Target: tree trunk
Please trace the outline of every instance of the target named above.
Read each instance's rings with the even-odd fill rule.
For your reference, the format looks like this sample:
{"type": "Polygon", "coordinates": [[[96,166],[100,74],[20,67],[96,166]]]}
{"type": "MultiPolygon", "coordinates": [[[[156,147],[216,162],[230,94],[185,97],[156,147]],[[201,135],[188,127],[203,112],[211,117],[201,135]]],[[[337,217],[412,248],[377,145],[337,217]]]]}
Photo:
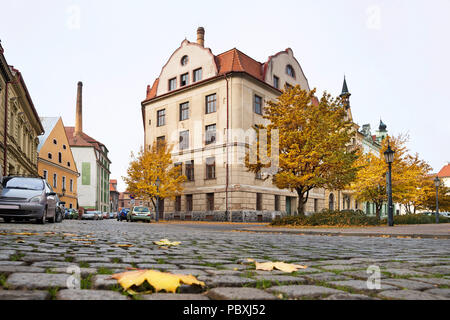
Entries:
{"type": "Polygon", "coordinates": [[[376,203],[375,202],[376,210],[376,216],[379,221],[381,218],[381,212],[382,204],[376,203]]]}
{"type": "Polygon", "coordinates": [[[305,205],[307,202],[309,194],[309,191],[305,193],[306,192],[302,192],[302,190],[298,189],[296,189],[298,196],[298,209],[297,211],[299,216],[305,216],[305,205]]]}

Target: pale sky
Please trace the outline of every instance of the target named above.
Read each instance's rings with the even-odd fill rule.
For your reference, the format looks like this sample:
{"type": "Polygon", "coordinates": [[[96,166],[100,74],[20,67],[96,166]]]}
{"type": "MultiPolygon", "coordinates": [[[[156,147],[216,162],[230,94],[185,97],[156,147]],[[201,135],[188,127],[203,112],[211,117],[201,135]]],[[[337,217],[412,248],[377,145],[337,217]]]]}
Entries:
{"type": "Polygon", "coordinates": [[[83,81],[83,131],[106,145],[112,162],[111,177],[119,180],[119,190],[124,191],[125,185],[120,178],[126,174],[131,151],[138,151],[143,142],[143,128],[140,103],[145,97],[146,87],[158,77],[162,67],[185,38],[195,42],[197,27],[202,26],[206,29],[205,44],[216,55],[235,47],[257,60],[264,63],[270,55],[290,47],[301,65],[311,88],[317,88],[320,95],[325,90],[336,96],[341,92],[344,73],[348,83],[354,120],[361,125],[370,122],[373,132],[378,128],[380,118],[386,123],[390,134],[410,133],[409,147],[412,153],[417,153],[437,171],[450,160],[449,136],[450,130],[450,0],[415,1],[411,0],[366,1],[362,0],[280,1],[183,1],[39,0],[0,0],[0,37],[7,61],[21,71],[37,110],[40,116],[62,116],[65,126],[74,126],[77,81],[83,81]]]}

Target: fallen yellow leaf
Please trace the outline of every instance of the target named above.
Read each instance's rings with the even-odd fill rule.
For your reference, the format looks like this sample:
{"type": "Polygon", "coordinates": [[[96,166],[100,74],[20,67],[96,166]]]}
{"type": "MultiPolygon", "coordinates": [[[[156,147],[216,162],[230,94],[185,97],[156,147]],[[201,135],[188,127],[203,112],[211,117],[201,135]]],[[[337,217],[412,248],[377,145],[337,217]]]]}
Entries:
{"type": "MultiPolygon", "coordinates": [[[[111,278],[118,280],[118,283],[128,292],[135,295],[137,292],[130,288],[135,287],[137,288],[146,282],[154,288],[156,293],[163,290],[167,292],[175,293],[177,288],[182,284],[191,285],[196,285],[205,286],[205,283],[198,280],[193,275],[181,275],[161,272],[154,270],[138,270],[134,271],[129,271],[112,275],[111,278]]],[[[146,291],[145,293],[150,293],[153,291],[146,291]]]]}
{"type": "Polygon", "coordinates": [[[178,241],[172,242],[167,239],[162,239],[159,241],[154,241],[153,243],[159,246],[177,246],[181,244],[182,243],[178,241]]]}
{"type": "Polygon", "coordinates": [[[96,240],[92,239],[71,239],[71,241],[76,242],[93,242],[96,240]]]}
{"type": "Polygon", "coordinates": [[[29,233],[25,232],[23,233],[11,233],[8,235],[22,235],[27,236],[36,235],[40,235],[37,233],[29,233]]]}
{"type": "Polygon", "coordinates": [[[134,245],[130,244],[116,244],[113,246],[120,247],[131,247],[134,245]]]}
{"type": "Polygon", "coordinates": [[[256,270],[267,271],[271,271],[275,269],[279,270],[284,272],[291,273],[295,271],[298,271],[298,269],[305,269],[308,267],[301,265],[289,264],[282,262],[269,262],[261,263],[255,262],[256,270]]]}

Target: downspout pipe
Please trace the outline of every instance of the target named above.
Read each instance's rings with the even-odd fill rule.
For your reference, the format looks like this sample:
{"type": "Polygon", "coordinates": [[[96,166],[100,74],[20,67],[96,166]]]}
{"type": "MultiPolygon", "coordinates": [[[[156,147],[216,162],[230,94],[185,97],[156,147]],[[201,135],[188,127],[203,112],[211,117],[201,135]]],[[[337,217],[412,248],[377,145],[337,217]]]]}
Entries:
{"type": "Polygon", "coordinates": [[[8,119],[8,91],[9,81],[6,81],[5,92],[5,111],[4,130],[4,155],[3,172],[3,176],[6,176],[7,156],[7,139],[8,131],[7,133],[8,119]]]}
{"type": "Polygon", "coordinates": [[[229,137],[229,79],[227,78],[227,74],[225,74],[224,77],[226,81],[227,100],[227,104],[226,127],[226,186],[225,190],[226,214],[229,215],[229,221],[232,222],[232,216],[230,212],[229,211],[228,194],[229,186],[229,137]]]}

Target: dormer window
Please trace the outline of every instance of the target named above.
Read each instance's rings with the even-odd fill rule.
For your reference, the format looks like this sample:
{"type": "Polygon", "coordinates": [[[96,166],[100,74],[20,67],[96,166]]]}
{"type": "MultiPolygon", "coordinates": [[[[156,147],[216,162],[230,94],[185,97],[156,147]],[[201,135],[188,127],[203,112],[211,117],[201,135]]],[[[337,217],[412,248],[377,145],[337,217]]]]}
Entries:
{"type": "Polygon", "coordinates": [[[173,78],[169,80],[169,91],[175,90],[176,88],[176,78],[173,78]]]}
{"type": "Polygon", "coordinates": [[[187,64],[189,60],[188,56],[186,55],[182,57],[181,61],[181,65],[183,66],[187,65],[187,64]]]}
{"type": "Polygon", "coordinates": [[[187,73],[182,75],[181,74],[180,82],[180,86],[182,87],[188,85],[189,83],[188,84],[189,78],[189,74],[187,73]]]}
{"type": "Polygon", "coordinates": [[[292,66],[291,65],[287,65],[286,68],[286,73],[290,76],[294,78],[295,78],[295,72],[292,66]]]}
{"type": "Polygon", "coordinates": [[[202,68],[200,68],[195,70],[194,69],[193,76],[193,82],[196,82],[202,80],[202,68]]]}

